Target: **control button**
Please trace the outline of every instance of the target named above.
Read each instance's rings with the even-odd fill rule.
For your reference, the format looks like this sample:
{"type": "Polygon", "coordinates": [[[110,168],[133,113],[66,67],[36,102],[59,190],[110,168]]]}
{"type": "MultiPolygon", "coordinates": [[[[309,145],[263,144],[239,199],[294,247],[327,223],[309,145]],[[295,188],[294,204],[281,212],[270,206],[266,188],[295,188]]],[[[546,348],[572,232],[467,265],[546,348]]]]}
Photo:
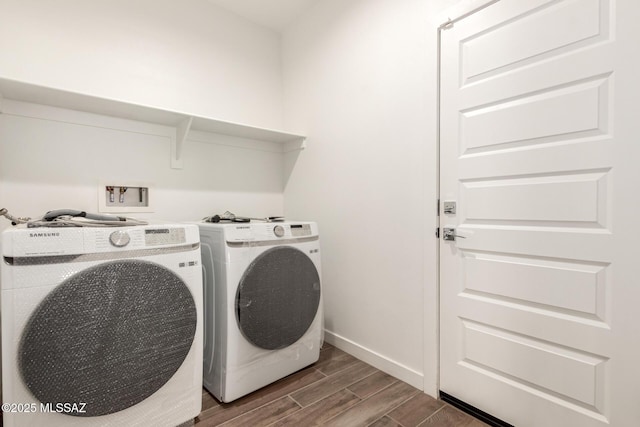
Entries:
{"type": "Polygon", "coordinates": [[[123,247],[129,244],[131,239],[129,235],[126,231],[115,231],[110,234],[109,239],[110,242],[113,246],[118,247],[123,247]]]}
{"type": "Polygon", "coordinates": [[[284,227],[280,226],[282,225],[276,225],[273,230],[276,237],[283,237],[285,233],[284,227]]]}

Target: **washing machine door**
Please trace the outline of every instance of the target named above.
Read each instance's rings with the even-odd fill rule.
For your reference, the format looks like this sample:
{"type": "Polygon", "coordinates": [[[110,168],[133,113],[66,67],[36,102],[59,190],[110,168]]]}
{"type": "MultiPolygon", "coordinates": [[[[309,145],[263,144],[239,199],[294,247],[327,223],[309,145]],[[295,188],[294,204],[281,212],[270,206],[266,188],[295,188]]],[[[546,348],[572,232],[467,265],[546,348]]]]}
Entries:
{"type": "Polygon", "coordinates": [[[312,260],[300,250],[287,246],[279,246],[267,250],[261,254],[251,263],[242,276],[237,290],[235,304],[237,322],[242,333],[247,340],[258,347],[270,350],[285,348],[299,340],[311,326],[318,311],[321,293],[319,274],[312,260]]]}
{"type": "Polygon", "coordinates": [[[71,403],[86,403],[82,412],[70,412],[69,415],[90,417],[111,414],[135,405],[153,394],[172,378],[185,359],[193,343],[197,322],[196,305],[188,287],[176,274],[159,264],[137,260],[120,260],[100,264],[74,274],[49,293],[31,315],[23,331],[18,352],[18,365],[24,384],[39,401],[53,406],[71,403]]]}

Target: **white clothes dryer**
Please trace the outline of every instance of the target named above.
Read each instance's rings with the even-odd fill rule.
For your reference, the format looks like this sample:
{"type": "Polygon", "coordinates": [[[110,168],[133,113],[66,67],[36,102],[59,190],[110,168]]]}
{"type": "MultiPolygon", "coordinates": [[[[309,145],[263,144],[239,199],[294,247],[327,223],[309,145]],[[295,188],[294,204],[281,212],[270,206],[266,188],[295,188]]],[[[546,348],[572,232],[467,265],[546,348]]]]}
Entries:
{"type": "Polygon", "coordinates": [[[176,224],[110,228],[71,227],[15,228],[2,232],[1,301],[3,418],[5,427],[21,426],[74,427],[105,426],[175,426],[195,418],[201,410],[202,376],[202,279],[198,228],[194,225],[176,224]]]}
{"type": "Polygon", "coordinates": [[[317,361],[323,337],[323,316],[320,269],[320,245],[317,225],[311,222],[251,223],[199,223],[204,277],[205,321],[204,385],[219,401],[230,402],[299,370],[317,361]]]}

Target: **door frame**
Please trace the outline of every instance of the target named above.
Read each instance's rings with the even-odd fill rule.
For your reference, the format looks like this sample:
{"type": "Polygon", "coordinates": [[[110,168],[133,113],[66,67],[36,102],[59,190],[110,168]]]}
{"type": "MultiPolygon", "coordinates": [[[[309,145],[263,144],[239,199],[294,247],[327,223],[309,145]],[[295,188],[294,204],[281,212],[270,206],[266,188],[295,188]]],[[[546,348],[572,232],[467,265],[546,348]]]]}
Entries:
{"type": "MultiPolygon", "coordinates": [[[[440,214],[440,160],[441,84],[441,33],[459,21],[496,3],[501,0],[470,0],[462,4],[458,4],[447,9],[430,22],[435,23],[432,28],[436,34],[436,99],[435,118],[436,122],[435,167],[435,189],[437,208],[436,219],[434,227],[427,227],[426,234],[427,241],[437,235],[435,242],[435,252],[436,256],[433,266],[434,275],[429,276],[425,273],[424,312],[424,339],[423,388],[424,392],[434,397],[439,397],[440,383],[440,244],[441,233],[440,214]],[[431,329],[434,325],[429,322],[429,314],[435,309],[432,320],[435,316],[435,337],[431,329]],[[435,278],[435,282],[431,282],[430,278],[435,278]]],[[[433,208],[433,200],[427,200],[427,212],[433,208]]]]}

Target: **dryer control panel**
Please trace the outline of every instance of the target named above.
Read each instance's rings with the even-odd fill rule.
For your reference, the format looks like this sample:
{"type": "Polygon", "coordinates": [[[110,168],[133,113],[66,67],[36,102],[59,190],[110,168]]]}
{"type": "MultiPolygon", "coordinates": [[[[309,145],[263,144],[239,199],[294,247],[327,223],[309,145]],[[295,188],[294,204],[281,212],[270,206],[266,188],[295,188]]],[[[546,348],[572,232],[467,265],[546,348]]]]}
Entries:
{"type": "Polygon", "coordinates": [[[224,228],[225,238],[226,242],[242,242],[265,241],[283,240],[310,237],[318,235],[317,225],[312,222],[285,222],[281,223],[251,223],[225,224],[217,227],[224,228]]]}
{"type": "Polygon", "coordinates": [[[293,237],[312,236],[311,225],[309,224],[292,224],[288,226],[290,233],[287,233],[287,226],[277,225],[273,228],[273,232],[276,237],[284,237],[288,234],[293,237]]]}

